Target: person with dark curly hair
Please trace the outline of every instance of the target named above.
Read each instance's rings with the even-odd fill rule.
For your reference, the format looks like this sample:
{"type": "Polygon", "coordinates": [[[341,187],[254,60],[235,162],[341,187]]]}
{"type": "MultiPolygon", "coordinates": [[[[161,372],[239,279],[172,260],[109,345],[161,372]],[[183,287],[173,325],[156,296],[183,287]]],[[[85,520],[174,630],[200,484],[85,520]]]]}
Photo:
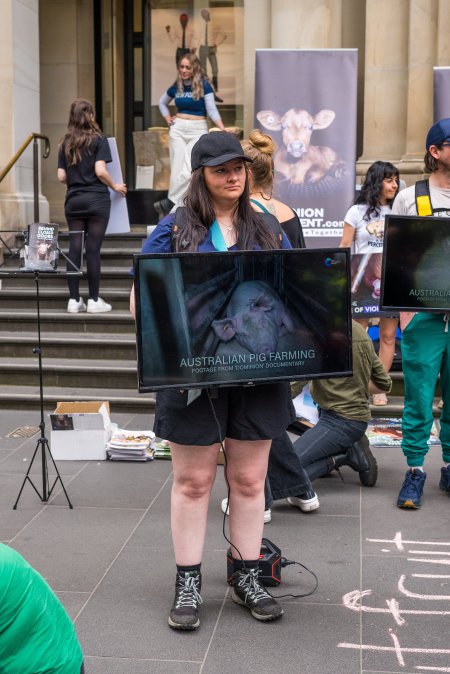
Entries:
{"type": "MultiPolygon", "coordinates": [[[[384,219],[391,211],[391,207],[399,189],[399,171],[392,163],[383,161],[376,161],[369,168],[359,194],[345,216],[343,232],[340,247],[353,247],[355,254],[383,253],[384,219]]],[[[379,328],[380,340],[379,357],[388,373],[394,359],[396,330],[398,323],[398,315],[391,312],[379,313],[380,321],[379,328]]],[[[380,256],[370,258],[364,275],[370,280],[374,297],[379,297],[381,272],[380,256]]],[[[373,394],[372,401],[374,405],[386,405],[388,401],[385,393],[373,394]]],[[[368,327],[369,319],[357,318],[358,322],[366,328],[368,327]]]]}
{"type": "Polygon", "coordinates": [[[83,312],[100,313],[111,311],[112,307],[99,296],[101,265],[100,251],[110,216],[111,200],[108,187],[125,198],[127,191],[126,184],[114,182],[106,167],[112,160],[109,144],[96,121],[93,105],[85,99],[76,99],[71,104],[69,118],[68,129],[59,147],[57,176],[59,181],[66,185],[65,213],[69,231],[74,233],[69,236],[68,271],[73,271],[81,266],[83,234],[84,232],[89,293],[87,307],[79,293],[79,277],[75,275],[68,276],[68,284],[70,297],[66,312],[73,313],[83,312]]]}

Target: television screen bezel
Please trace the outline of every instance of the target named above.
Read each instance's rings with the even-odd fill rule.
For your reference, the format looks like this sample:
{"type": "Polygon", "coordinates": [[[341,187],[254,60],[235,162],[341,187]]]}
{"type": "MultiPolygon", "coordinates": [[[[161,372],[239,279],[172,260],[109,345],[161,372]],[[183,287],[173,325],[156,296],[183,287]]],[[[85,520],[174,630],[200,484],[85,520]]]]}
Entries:
{"type": "Polygon", "coordinates": [[[280,249],[268,251],[263,250],[216,252],[180,252],[137,254],[133,256],[136,334],[138,377],[138,388],[140,393],[156,392],[160,390],[177,389],[183,390],[238,386],[253,386],[258,384],[295,381],[317,379],[342,378],[352,376],[352,322],[350,292],[351,282],[350,249],[335,247],[316,249],[280,249]],[[320,375],[307,373],[303,375],[263,376],[247,380],[200,382],[190,384],[182,383],[165,384],[149,386],[143,382],[143,364],[142,353],[143,349],[141,323],[141,300],[139,266],[141,260],[168,258],[172,259],[187,256],[203,258],[221,255],[234,256],[240,256],[298,254],[307,256],[318,255],[319,253],[325,256],[337,253],[344,255],[345,259],[347,283],[347,332],[349,360],[349,369],[320,375]]]}

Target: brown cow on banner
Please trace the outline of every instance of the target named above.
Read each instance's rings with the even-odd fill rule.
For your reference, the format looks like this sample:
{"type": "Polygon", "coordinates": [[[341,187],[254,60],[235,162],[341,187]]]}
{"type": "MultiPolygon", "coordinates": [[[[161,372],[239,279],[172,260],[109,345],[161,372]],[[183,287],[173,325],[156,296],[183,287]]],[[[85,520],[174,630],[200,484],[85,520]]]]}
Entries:
{"type": "Polygon", "coordinates": [[[281,116],[272,111],[267,110],[258,112],[256,116],[264,128],[270,131],[282,131],[282,136],[284,147],[277,152],[274,158],[275,169],[293,184],[314,183],[329,175],[339,177],[346,171],[346,165],[330,147],[310,145],[310,141],[313,130],[325,129],[334,121],[335,115],[334,111],[323,109],[314,116],[305,110],[291,109],[281,116]]]}

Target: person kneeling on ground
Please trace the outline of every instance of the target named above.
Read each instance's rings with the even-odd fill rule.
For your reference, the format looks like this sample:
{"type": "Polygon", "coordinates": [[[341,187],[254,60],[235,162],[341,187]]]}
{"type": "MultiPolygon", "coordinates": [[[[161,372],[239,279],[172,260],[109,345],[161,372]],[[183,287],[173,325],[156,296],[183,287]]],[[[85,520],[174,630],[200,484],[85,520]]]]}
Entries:
{"type": "Polygon", "coordinates": [[[16,551],[4,544],[0,544],[0,671],[9,674],[84,674],[82,651],[76,635],[75,629],[66,611],[57,597],[39,573],[16,551]]]}
{"type": "MultiPolygon", "coordinates": [[[[365,432],[370,418],[369,394],[379,391],[390,392],[392,381],[375,352],[372,341],[363,327],[352,320],[353,376],[344,378],[314,380],[310,382],[311,393],[320,410],[319,420],[315,426],[307,430],[293,444],[287,432],[272,441],[265,492],[265,507],[264,522],[270,522],[272,501],[286,498],[290,504],[298,507],[305,513],[319,508],[319,500],[311,485],[312,481],[346,465],[359,473],[361,483],[365,486],[374,486],[377,478],[377,463],[371,452],[365,432]]],[[[226,498],[222,502],[222,510],[228,514],[228,504],[226,498]]]]}
{"type": "MultiPolygon", "coordinates": [[[[374,486],[377,478],[377,463],[370,450],[365,433],[370,417],[369,392],[373,394],[376,390],[390,392],[392,381],[375,352],[372,342],[365,329],[355,321],[352,321],[352,337],[353,373],[352,377],[316,380],[310,382],[311,395],[319,407],[320,415],[317,424],[305,432],[292,444],[300,463],[311,482],[346,464],[359,473],[361,482],[364,486],[374,486]]],[[[285,434],[273,442],[270,455],[268,477],[272,492],[275,498],[288,498],[288,502],[306,512],[319,506],[315,504],[317,498],[312,489],[303,489],[299,495],[285,494],[284,476],[286,459],[289,455],[288,436],[285,434]]]]}
{"type": "MultiPolygon", "coordinates": [[[[316,379],[310,382],[311,394],[319,408],[319,421],[296,440],[293,445],[296,453],[311,482],[343,466],[349,466],[358,472],[362,484],[368,487],[374,486],[377,478],[377,466],[365,434],[370,417],[369,392],[373,394],[376,390],[388,393],[391,389],[392,381],[375,352],[372,341],[363,327],[352,320],[353,376],[334,379],[316,379]]],[[[269,479],[273,491],[278,492],[277,488],[281,481],[279,472],[269,466],[269,479]]],[[[273,453],[279,452],[281,443],[286,441],[283,435],[273,443],[273,453]]],[[[301,506],[297,499],[290,497],[289,502],[293,505],[301,506]]]]}

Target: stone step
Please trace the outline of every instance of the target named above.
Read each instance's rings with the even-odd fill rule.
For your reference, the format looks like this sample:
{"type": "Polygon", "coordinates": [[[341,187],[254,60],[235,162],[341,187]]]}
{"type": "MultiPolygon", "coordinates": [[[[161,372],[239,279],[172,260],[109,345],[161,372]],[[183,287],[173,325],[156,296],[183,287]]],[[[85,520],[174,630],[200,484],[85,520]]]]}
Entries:
{"type": "MultiPolygon", "coordinates": [[[[129,266],[117,267],[102,265],[100,288],[106,287],[123,288],[131,288],[133,280],[130,274],[131,262],[129,266]]],[[[16,272],[14,276],[6,276],[2,274],[0,269],[0,289],[19,288],[28,288],[30,293],[35,293],[35,283],[33,274],[16,272]]],[[[67,278],[62,274],[55,273],[50,276],[40,276],[39,285],[40,290],[46,288],[55,288],[60,287],[67,288],[67,278]]],[[[87,287],[87,280],[85,276],[80,279],[80,287],[83,288],[87,287]]]]}
{"type": "MultiPolygon", "coordinates": [[[[67,387],[58,387],[44,386],[44,408],[48,413],[54,410],[58,402],[68,402],[77,401],[81,402],[92,401],[109,401],[111,411],[136,411],[153,413],[155,404],[155,396],[150,393],[140,394],[135,390],[113,388],[113,389],[67,387]]],[[[22,409],[26,410],[40,408],[40,393],[38,385],[23,386],[5,385],[0,388],[0,409],[22,409]]],[[[26,424],[26,415],[24,415],[24,424],[26,424]]]]}
{"type": "MultiPolygon", "coordinates": [[[[26,287],[21,288],[8,288],[0,291],[0,308],[11,311],[26,309],[36,309],[36,298],[26,287]]],[[[51,309],[66,310],[69,297],[67,288],[60,287],[53,289],[47,287],[44,289],[40,290],[40,309],[43,310],[51,309]]],[[[119,288],[101,288],[101,296],[104,300],[112,305],[114,310],[126,311],[129,306],[129,297],[130,293],[128,289],[123,290],[119,288]]],[[[86,303],[88,293],[86,289],[82,288],[81,295],[86,303]]]]}
{"type": "MultiPolygon", "coordinates": [[[[108,360],[121,359],[133,361],[136,359],[136,342],[134,334],[99,333],[93,334],[77,334],[60,332],[56,334],[41,334],[41,345],[44,358],[63,358],[67,359],[78,358],[97,360],[108,360]]],[[[17,332],[0,331],[0,357],[17,358],[34,357],[33,350],[37,345],[37,335],[25,332],[15,333],[17,332]]]]}
{"type": "MultiPolygon", "coordinates": [[[[137,391],[138,387],[137,378],[137,365],[135,360],[115,360],[89,361],[78,358],[67,359],[63,358],[48,358],[43,354],[42,362],[44,386],[49,387],[110,389],[117,388],[137,391]]],[[[30,358],[14,358],[13,362],[7,357],[0,358],[0,380],[6,385],[28,386],[39,382],[38,357],[34,355],[30,358]]]]}
{"type": "MultiPolygon", "coordinates": [[[[105,235],[102,245],[102,253],[104,248],[118,248],[124,250],[130,248],[139,248],[147,236],[147,225],[135,225],[129,233],[115,234],[105,235]]],[[[59,238],[60,246],[63,250],[68,250],[68,244],[70,235],[67,230],[60,230],[58,240],[59,238]]]]}
{"type": "MultiPolygon", "coordinates": [[[[86,313],[70,314],[63,310],[57,311],[45,310],[40,313],[41,329],[42,334],[51,334],[55,332],[90,333],[135,333],[135,323],[128,311],[114,310],[110,312],[97,314],[90,314],[86,313]]],[[[0,311],[0,326],[6,331],[26,332],[37,335],[37,325],[36,312],[27,309],[11,311],[2,309],[0,311]]]]}

